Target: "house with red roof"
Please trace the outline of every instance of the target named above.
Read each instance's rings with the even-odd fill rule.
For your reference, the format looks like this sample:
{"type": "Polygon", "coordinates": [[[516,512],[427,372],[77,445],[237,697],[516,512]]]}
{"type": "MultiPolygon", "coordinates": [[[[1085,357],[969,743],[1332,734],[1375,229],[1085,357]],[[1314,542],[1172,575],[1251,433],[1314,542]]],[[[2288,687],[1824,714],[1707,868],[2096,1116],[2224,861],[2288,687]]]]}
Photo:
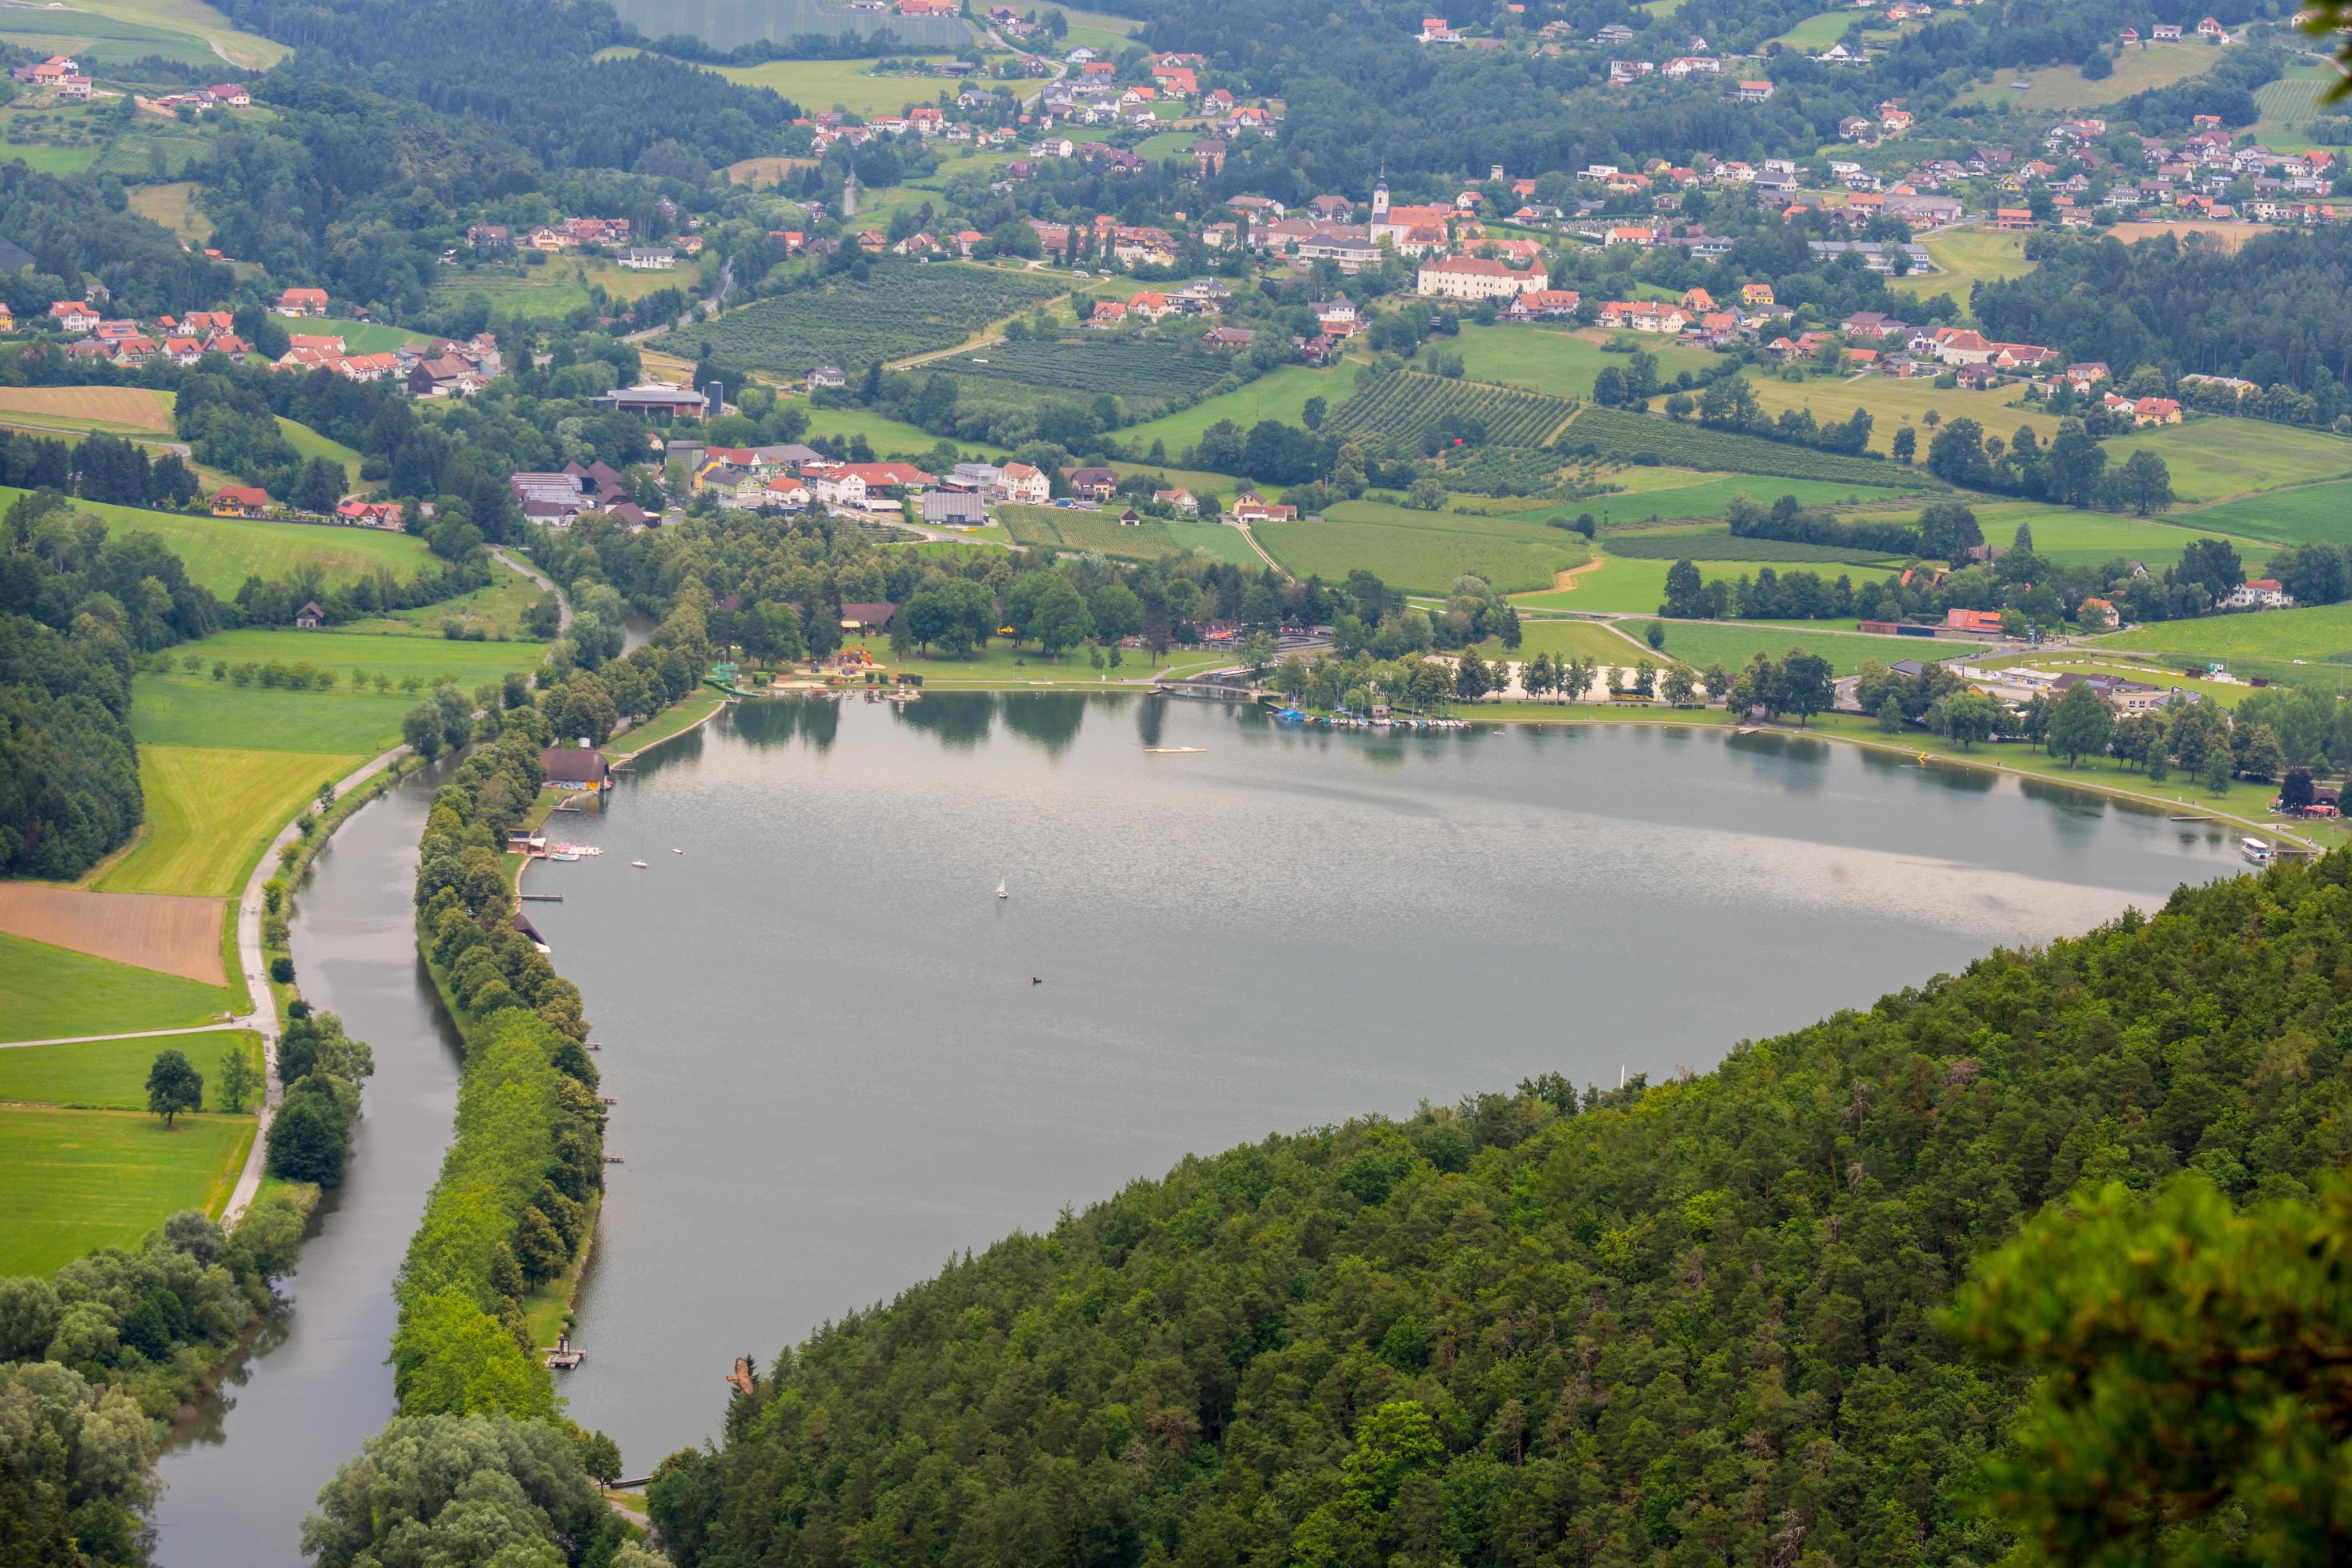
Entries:
{"type": "Polygon", "coordinates": [[[273,309],[276,313],[292,317],[326,315],[329,308],[329,296],[324,289],[306,287],[289,287],[284,290],[273,309]]]}

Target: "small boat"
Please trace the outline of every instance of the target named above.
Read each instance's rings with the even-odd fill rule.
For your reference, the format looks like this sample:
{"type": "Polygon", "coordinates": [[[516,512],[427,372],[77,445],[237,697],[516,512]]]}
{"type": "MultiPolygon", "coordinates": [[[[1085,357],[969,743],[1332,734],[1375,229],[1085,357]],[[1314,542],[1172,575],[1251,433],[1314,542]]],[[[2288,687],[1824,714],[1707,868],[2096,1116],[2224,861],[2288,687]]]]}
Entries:
{"type": "Polygon", "coordinates": [[[643,859],[635,859],[629,863],[635,868],[648,868],[648,862],[643,859]]]}
{"type": "Polygon", "coordinates": [[[557,862],[575,862],[581,858],[575,851],[552,851],[545,858],[557,862]]]}
{"type": "Polygon", "coordinates": [[[2270,863],[2274,854],[2273,847],[2263,840],[2251,837],[2241,839],[2240,849],[2242,857],[2251,863],[2257,866],[2264,866],[2270,863]]]}
{"type": "Polygon", "coordinates": [[[681,848],[673,847],[670,851],[674,855],[682,855],[686,852],[681,848]]]}
{"type": "Polygon", "coordinates": [[[1001,878],[994,895],[998,900],[1003,900],[1009,898],[1009,894],[1006,882],[1004,878],[1001,878]]]}
{"type": "Polygon", "coordinates": [[[1179,746],[1175,747],[1147,747],[1143,748],[1145,754],[1194,754],[1205,752],[1206,748],[1194,746],[1179,746]]]}

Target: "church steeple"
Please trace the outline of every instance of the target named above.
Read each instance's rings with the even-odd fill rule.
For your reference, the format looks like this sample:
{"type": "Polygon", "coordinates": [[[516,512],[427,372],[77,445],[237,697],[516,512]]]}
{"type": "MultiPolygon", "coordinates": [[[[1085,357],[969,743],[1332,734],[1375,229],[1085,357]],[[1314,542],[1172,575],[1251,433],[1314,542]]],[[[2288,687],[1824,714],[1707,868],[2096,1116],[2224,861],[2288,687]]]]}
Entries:
{"type": "Polygon", "coordinates": [[[1390,195],[1385,180],[1384,162],[1378,181],[1374,186],[1371,201],[1371,222],[1375,225],[1386,222],[1391,209],[1390,195]]]}

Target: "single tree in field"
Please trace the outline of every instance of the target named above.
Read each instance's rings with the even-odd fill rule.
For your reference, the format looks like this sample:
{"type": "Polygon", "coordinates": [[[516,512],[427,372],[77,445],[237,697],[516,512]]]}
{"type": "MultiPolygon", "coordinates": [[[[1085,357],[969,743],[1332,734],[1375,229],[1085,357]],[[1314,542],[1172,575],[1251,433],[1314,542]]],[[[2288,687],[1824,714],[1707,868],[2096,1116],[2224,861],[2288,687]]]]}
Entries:
{"type": "Polygon", "coordinates": [[[247,1049],[242,1043],[230,1046],[223,1054],[216,1080],[217,1100],[221,1110],[233,1114],[243,1113],[257,1084],[257,1075],[252,1066],[247,1049]]]}
{"type": "Polygon", "coordinates": [[[1899,732],[1903,725],[1904,718],[1899,700],[1890,694],[1882,703],[1877,710],[1876,719],[1878,727],[1882,732],[1891,734],[1899,732]]]}
{"type": "Polygon", "coordinates": [[[2077,765],[2081,755],[2103,752],[2112,731],[2112,716],[2106,704],[2088,684],[2076,684],[2054,705],[2050,713],[2048,745],[2052,753],[2066,756],[2070,769],[2077,765]]]}
{"type": "Polygon", "coordinates": [[[170,1048],[160,1052],[153,1061],[146,1083],[150,1111],[163,1117],[168,1129],[173,1126],[177,1113],[197,1111],[202,1102],[203,1079],[179,1050],[170,1048]]]}

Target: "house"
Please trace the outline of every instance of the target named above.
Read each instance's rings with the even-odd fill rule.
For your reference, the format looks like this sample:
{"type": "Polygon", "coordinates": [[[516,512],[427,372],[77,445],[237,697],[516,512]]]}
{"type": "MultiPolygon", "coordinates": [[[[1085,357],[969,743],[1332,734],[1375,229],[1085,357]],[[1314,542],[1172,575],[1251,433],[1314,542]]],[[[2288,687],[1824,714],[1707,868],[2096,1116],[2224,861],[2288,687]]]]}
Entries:
{"type": "Polygon", "coordinates": [[[889,601],[869,602],[844,603],[841,607],[841,628],[845,631],[873,634],[887,633],[895,616],[898,605],[889,601]]]}
{"type": "Polygon", "coordinates": [[[808,371],[804,378],[806,389],[812,393],[821,390],[846,388],[845,374],[836,365],[825,364],[816,366],[808,371]]]}
{"type": "Polygon", "coordinates": [[[570,791],[586,790],[602,791],[610,787],[610,765],[601,752],[583,743],[577,747],[544,747],[539,754],[545,786],[570,791]]]}
{"type": "Polygon", "coordinates": [[[1184,517],[1197,515],[1199,500],[1188,489],[1177,488],[1155,490],[1152,498],[1155,502],[1169,506],[1184,517]]]}
{"type": "Polygon", "coordinates": [[[2220,601],[2221,607],[2237,609],[2263,609],[2290,607],[2296,602],[2276,579],[2262,578],[2242,583],[2220,601]]]}
{"type": "Polygon", "coordinates": [[[334,510],[334,516],[341,521],[364,527],[371,527],[397,531],[403,528],[402,507],[396,503],[386,501],[366,501],[354,499],[341,501],[334,510]]]}
{"type": "Polygon", "coordinates": [[[285,289],[273,308],[276,313],[290,317],[310,316],[324,316],[328,312],[329,300],[327,290],[319,288],[291,287],[285,289]]]}
{"type": "Polygon", "coordinates": [[[72,332],[90,332],[100,324],[102,318],[98,312],[81,301],[58,301],[51,304],[48,313],[53,321],[63,330],[72,332]]]}
{"type": "Polygon", "coordinates": [[[2216,18],[2209,16],[2203,18],[2197,24],[2196,32],[2200,37],[2224,42],[2228,42],[2228,34],[2216,18]]]}
{"type": "Polygon", "coordinates": [[[1640,226],[1611,226],[1604,231],[1603,241],[1605,246],[1629,245],[1646,247],[1655,243],[1656,232],[1653,227],[1640,226]]]}
{"type": "Polygon", "coordinates": [[[1776,303],[1772,285],[1760,282],[1751,282],[1742,285],[1741,299],[1742,305],[1748,308],[1769,307],[1776,303]]]}
{"type": "Polygon", "coordinates": [[[1997,352],[1992,344],[1973,330],[1948,328],[1937,328],[1934,335],[1934,353],[1938,360],[1948,365],[1981,364],[1990,362],[1997,352]]]}
{"type": "Polygon", "coordinates": [[[1342,295],[1332,300],[1314,302],[1310,307],[1323,334],[1337,338],[1345,338],[1353,335],[1360,322],[1356,306],[1342,295]]]}
{"type": "Polygon", "coordinates": [[[2151,41],[2167,42],[2177,42],[2181,40],[2183,29],[2179,24],[2154,24],[2150,31],[2151,41]]]}
{"type": "Polygon", "coordinates": [[[675,252],[667,247],[633,246],[623,249],[617,258],[618,265],[625,268],[635,270],[672,270],[677,263],[675,252]]]}
{"type": "Polygon", "coordinates": [[[1498,260],[1475,257],[1458,257],[1423,263],[1417,274],[1417,292],[1421,297],[1472,300],[1507,299],[1548,288],[1548,277],[1541,269],[1516,270],[1498,260]]]}
{"type": "Polygon", "coordinates": [[[1954,608],[1947,611],[1946,628],[1975,634],[1999,636],[2001,632],[2001,616],[2000,612],[1954,608]]]}
{"type": "Polygon", "coordinates": [[[1885,132],[1891,135],[1899,134],[1910,129],[1914,121],[1914,117],[1910,111],[1900,108],[1888,108],[1882,110],[1880,117],[1880,126],[1885,132]]]}
{"type": "Polygon", "coordinates": [[[1081,467],[1070,469],[1066,477],[1072,493],[1085,499],[1106,500],[1116,493],[1119,477],[1110,468],[1099,467],[1081,467]]]}
{"type": "Polygon", "coordinates": [[[650,383],[596,395],[590,401],[595,405],[647,416],[698,418],[716,412],[710,406],[710,396],[693,388],[650,383]]]}
{"type": "Polygon", "coordinates": [[[293,624],[297,629],[309,630],[318,629],[323,622],[324,610],[314,599],[307,602],[294,614],[293,624]]]}
{"type": "Polygon", "coordinates": [[[1006,500],[1033,505],[1045,505],[1050,498],[1049,482],[1041,469],[1020,462],[1009,462],[1003,466],[993,489],[1006,500]]]}
{"type": "Polygon", "coordinates": [[[1759,103],[1769,100],[1774,94],[1774,84],[1768,80],[1742,80],[1736,83],[1727,96],[1736,102],[1748,103],[1759,103]]]}
{"type": "Polygon", "coordinates": [[[1201,341],[1205,347],[1220,349],[1237,349],[1248,347],[1255,336],[1255,330],[1225,326],[1217,326],[1203,333],[1201,341]]]}
{"type": "Polygon", "coordinates": [[[1235,499],[1230,515],[1235,520],[1244,523],[1266,521],[1288,521],[1296,519],[1297,512],[1295,505],[1269,503],[1252,491],[1244,491],[1235,499]]]}
{"type": "Polygon", "coordinates": [[[2110,601],[2098,597],[2085,597],[2077,605],[2077,620],[2080,625],[2105,629],[2114,629],[2120,625],[2119,612],[2110,601]]]}
{"type": "Polygon", "coordinates": [[[2000,207],[1996,209],[1995,216],[1996,227],[2001,230],[2022,230],[2032,228],[2035,222],[2030,208],[2000,207]]]}
{"type": "Polygon", "coordinates": [[[211,515],[221,517],[251,519],[265,517],[277,509],[277,502],[262,489],[251,487],[225,487],[213,496],[210,505],[211,515]]]}

